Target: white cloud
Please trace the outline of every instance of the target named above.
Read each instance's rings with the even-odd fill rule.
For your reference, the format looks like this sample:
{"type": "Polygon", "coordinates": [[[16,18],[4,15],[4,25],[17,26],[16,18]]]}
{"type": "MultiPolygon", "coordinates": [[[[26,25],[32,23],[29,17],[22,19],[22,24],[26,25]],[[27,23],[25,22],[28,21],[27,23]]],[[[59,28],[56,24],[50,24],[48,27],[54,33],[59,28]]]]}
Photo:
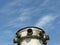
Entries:
{"type": "Polygon", "coordinates": [[[41,5],[41,6],[45,6],[49,1],[50,0],[44,0],[44,1],[41,5]]]}
{"type": "Polygon", "coordinates": [[[11,30],[7,30],[2,33],[8,34],[12,34],[13,32],[11,30]]]}
{"type": "Polygon", "coordinates": [[[54,43],[54,45],[60,45],[60,43],[54,43]]]}
{"type": "MultiPolygon", "coordinates": [[[[3,29],[8,27],[11,28],[19,27],[26,24],[24,23],[29,20],[31,18],[30,15],[24,15],[26,14],[22,15],[22,13],[20,16],[12,20],[7,22],[8,23],[2,26],[4,27],[0,29],[3,29]]],[[[27,13],[27,12],[26,11],[26,13],[27,13]]]]}
{"type": "Polygon", "coordinates": [[[29,16],[21,16],[23,17],[19,17],[18,20],[23,21],[23,22],[30,18],[29,16]]]}
{"type": "MultiPolygon", "coordinates": [[[[25,3],[25,2],[23,2],[22,0],[15,0],[5,4],[4,6],[2,7],[2,9],[0,9],[0,13],[6,14],[6,15],[11,15],[11,14],[14,14],[14,13],[19,12],[20,13],[22,10],[25,10],[20,8],[24,8],[24,7],[22,7],[23,4],[22,4],[22,2],[25,3]],[[14,9],[14,7],[19,7],[17,9],[14,9]],[[13,9],[14,9],[14,10],[13,9]],[[20,10],[20,11],[19,11],[20,10]]],[[[42,4],[40,4],[41,6],[36,8],[34,11],[38,9],[39,10],[43,9],[40,7],[45,6],[49,0],[45,0],[45,1],[44,0],[42,4]]],[[[32,1],[32,0],[31,0],[32,1]]],[[[27,12],[28,12],[28,11],[27,12]]]]}
{"type": "Polygon", "coordinates": [[[58,45],[60,45],[59,43],[58,45]]]}
{"type": "Polygon", "coordinates": [[[54,16],[51,14],[49,15],[43,16],[43,17],[39,19],[39,20],[36,24],[35,26],[40,27],[46,27],[46,26],[51,24],[56,18],[58,16],[54,16]]]}
{"type": "Polygon", "coordinates": [[[21,5],[21,1],[23,0],[14,0],[10,2],[5,4],[4,5],[0,10],[0,13],[7,14],[5,15],[10,15],[15,13],[21,8],[13,9],[16,7],[20,7],[21,5]]]}

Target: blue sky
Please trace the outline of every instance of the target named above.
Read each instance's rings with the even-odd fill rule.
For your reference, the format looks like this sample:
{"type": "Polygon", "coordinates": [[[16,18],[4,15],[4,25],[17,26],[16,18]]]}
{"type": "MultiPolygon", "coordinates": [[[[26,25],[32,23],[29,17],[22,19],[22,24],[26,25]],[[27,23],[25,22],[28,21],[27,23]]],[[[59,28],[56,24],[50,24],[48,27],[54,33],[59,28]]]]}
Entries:
{"type": "Polygon", "coordinates": [[[46,33],[50,36],[50,40],[49,40],[47,45],[60,45],[60,0],[0,0],[0,45],[16,45],[13,43],[13,39],[15,35],[16,31],[17,31],[23,27],[30,26],[34,26],[39,27],[45,30],[46,33]]]}

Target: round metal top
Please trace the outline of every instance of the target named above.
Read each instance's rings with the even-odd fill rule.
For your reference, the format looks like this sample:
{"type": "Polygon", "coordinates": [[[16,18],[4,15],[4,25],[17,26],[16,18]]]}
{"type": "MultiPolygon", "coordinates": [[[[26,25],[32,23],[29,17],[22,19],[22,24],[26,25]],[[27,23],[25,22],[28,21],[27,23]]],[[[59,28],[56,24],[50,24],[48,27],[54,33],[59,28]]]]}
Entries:
{"type": "Polygon", "coordinates": [[[38,29],[44,31],[43,29],[37,27],[31,26],[27,26],[29,27],[25,27],[18,30],[17,32],[19,32],[25,29],[29,28],[33,28],[38,29]]]}
{"type": "Polygon", "coordinates": [[[49,41],[49,36],[47,35],[46,34],[44,30],[40,28],[32,26],[27,26],[29,27],[25,27],[20,29],[16,32],[16,37],[14,38],[14,42],[20,44],[22,40],[28,39],[28,38],[41,40],[43,43],[44,44],[48,43],[47,42],[48,39],[49,41]]]}

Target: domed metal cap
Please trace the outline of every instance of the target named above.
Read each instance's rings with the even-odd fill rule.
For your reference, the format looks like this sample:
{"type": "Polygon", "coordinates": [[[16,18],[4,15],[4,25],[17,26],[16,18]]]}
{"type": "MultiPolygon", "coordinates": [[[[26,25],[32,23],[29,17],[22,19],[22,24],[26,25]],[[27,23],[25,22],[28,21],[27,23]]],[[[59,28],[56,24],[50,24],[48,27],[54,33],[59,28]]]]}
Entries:
{"type": "Polygon", "coordinates": [[[42,41],[44,45],[48,44],[47,43],[47,40],[49,40],[49,36],[47,35],[46,34],[44,30],[40,28],[31,26],[27,27],[21,29],[16,32],[16,37],[14,39],[14,43],[18,43],[19,44],[24,40],[28,38],[33,39],[37,39],[42,41]]]}

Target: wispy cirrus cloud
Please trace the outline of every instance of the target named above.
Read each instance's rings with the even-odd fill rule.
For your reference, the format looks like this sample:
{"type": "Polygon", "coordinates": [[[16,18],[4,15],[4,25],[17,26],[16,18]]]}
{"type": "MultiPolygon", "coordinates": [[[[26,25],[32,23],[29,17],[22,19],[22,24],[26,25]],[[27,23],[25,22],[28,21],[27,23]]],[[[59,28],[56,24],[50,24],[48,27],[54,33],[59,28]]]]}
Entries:
{"type": "Polygon", "coordinates": [[[46,6],[49,1],[50,0],[46,0],[40,5],[42,6],[46,6]]]}
{"type": "Polygon", "coordinates": [[[58,45],[60,45],[59,43],[58,45]]]}
{"type": "MultiPolygon", "coordinates": [[[[58,16],[57,15],[50,14],[52,12],[52,13],[59,12],[60,15],[59,4],[60,2],[58,0],[52,1],[52,0],[12,0],[12,1],[7,2],[6,4],[4,4],[4,6],[0,9],[0,14],[2,14],[4,16],[3,18],[0,18],[4,20],[1,20],[2,22],[1,24],[3,25],[0,27],[1,29],[0,30],[3,31],[1,32],[0,35],[3,35],[0,37],[1,40],[0,41],[1,42],[1,45],[14,45],[14,44],[12,44],[12,42],[11,42],[12,40],[11,38],[13,38],[14,35],[13,33],[15,33],[15,31],[17,31],[17,26],[18,28],[23,27],[24,25],[26,26],[27,25],[29,24],[32,23],[32,26],[35,21],[35,18],[37,20],[40,14],[42,17],[39,18],[38,22],[37,21],[35,26],[37,26],[37,27],[46,27],[52,25],[52,24],[54,21],[56,22],[55,20],[58,16]],[[48,15],[45,15],[45,14],[48,14],[48,15]],[[35,15],[33,18],[33,15],[35,15]],[[5,19],[7,17],[8,19],[5,19]],[[37,12],[39,12],[38,14],[37,12]],[[41,15],[43,13],[43,15],[41,15]],[[17,17],[16,15],[18,15],[17,17]],[[14,16],[11,16],[14,15],[14,16]],[[5,39],[5,42],[4,39],[5,39]],[[43,12],[41,13],[41,12],[43,12]],[[13,18],[11,19],[11,18],[13,18]],[[8,20],[8,19],[10,19],[8,20]],[[4,32],[2,33],[2,32],[4,32]],[[4,38],[4,37],[6,37],[4,38]],[[6,39],[8,39],[6,40],[6,39]],[[58,3],[59,2],[59,3],[58,3]],[[46,12],[46,13],[45,13],[46,12]],[[48,12],[49,12],[49,13],[48,12]],[[37,14],[36,13],[37,13],[37,14]],[[36,15],[35,15],[36,14],[36,15]],[[15,16],[15,17],[14,17],[15,16]],[[9,17],[10,17],[10,18],[9,17]],[[37,17],[37,18],[36,18],[37,17]],[[30,22],[29,22],[30,21],[30,22]],[[9,38],[8,37],[9,37],[9,38]],[[11,39],[11,40],[10,39],[11,39]],[[3,40],[3,41],[2,40],[3,40]],[[8,41],[7,41],[8,40],[8,41]]],[[[53,28],[53,26],[51,26],[53,28]]],[[[59,45],[59,44],[56,44],[59,45]]],[[[3,3],[2,3],[3,4],[3,3]]],[[[60,18],[59,19],[60,19],[60,18]]],[[[60,23],[59,23],[60,24],[60,23]]]]}
{"type": "Polygon", "coordinates": [[[19,27],[25,24],[25,22],[29,20],[31,17],[26,15],[20,15],[20,16],[8,22],[6,23],[8,24],[2,25],[4,26],[0,29],[4,29],[8,27],[11,28],[19,27]]]}
{"type": "Polygon", "coordinates": [[[38,20],[38,21],[35,26],[40,27],[46,27],[46,26],[51,24],[57,17],[58,16],[54,16],[51,14],[44,16],[38,20]]]}
{"type": "MultiPolygon", "coordinates": [[[[0,13],[2,13],[7,15],[11,15],[16,13],[21,13],[21,11],[26,8],[24,8],[24,5],[26,2],[29,2],[29,1],[26,0],[26,2],[24,2],[25,0],[22,1],[22,0],[14,0],[4,5],[2,8],[2,9],[0,9],[0,13]]],[[[38,7],[35,6],[36,7],[35,9],[33,8],[34,9],[34,13],[36,10],[40,10],[41,9],[43,10],[41,7],[45,6],[49,0],[42,1],[42,3],[38,5],[38,7]]],[[[36,3],[36,0],[35,0],[35,2],[32,3],[36,3]]],[[[30,10],[32,7],[30,7],[30,10]]],[[[30,2],[32,2],[32,0],[30,2]]],[[[29,3],[27,3],[28,5],[29,3]]],[[[27,6],[27,7],[29,7],[27,6]]],[[[34,0],[33,1],[34,1],[34,0]]],[[[38,2],[38,1],[37,2],[38,2]]]]}

